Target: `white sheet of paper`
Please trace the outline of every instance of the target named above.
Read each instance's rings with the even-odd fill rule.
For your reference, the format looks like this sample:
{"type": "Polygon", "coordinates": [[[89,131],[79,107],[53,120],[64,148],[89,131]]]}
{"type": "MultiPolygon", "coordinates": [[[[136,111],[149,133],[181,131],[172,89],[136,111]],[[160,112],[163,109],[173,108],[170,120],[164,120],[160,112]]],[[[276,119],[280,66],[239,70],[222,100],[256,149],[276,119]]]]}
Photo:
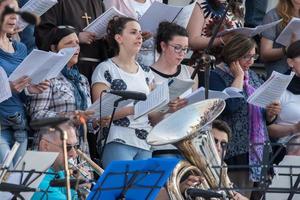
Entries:
{"type": "Polygon", "coordinates": [[[48,52],[43,51],[34,49],[21,63],[16,69],[9,77],[9,81],[13,81],[25,75],[30,77],[32,79],[31,83],[37,84],[45,80],[48,80],[57,76],[74,54],[77,50],[77,48],[63,48],[58,53],[48,52]]]}
{"type": "MultiPolygon", "coordinates": [[[[232,98],[243,98],[243,95],[237,92],[230,90],[226,90],[220,91],[209,90],[209,94],[208,97],[210,99],[217,98],[227,100],[225,99],[232,98]]],[[[205,88],[203,87],[201,87],[199,88],[191,94],[186,97],[188,101],[188,104],[192,104],[201,101],[205,99],[205,88]]]]}
{"type": "Polygon", "coordinates": [[[185,28],[187,27],[189,21],[192,14],[194,8],[196,4],[196,0],[195,2],[191,4],[184,7],[183,8],[176,18],[175,17],[174,23],[175,23],[185,28]]]}
{"type": "Polygon", "coordinates": [[[295,73],[291,73],[291,75],[286,75],[273,71],[273,72],[267,81],[258,88],[255,91],[252,95],[248,97],[247,102],[254,105],[264,108],[271,103],[279,100],[281,96],[284,92],[292,79],[295,73]]]}
{"type": "Polygon", "coordinates": [[[183,80],[176,78],[169,80],[169,84],[168,82],[169,88],[169,97],[170,101],[174,100],[188,90],[193,87],[194,81],[192,79],[188,80],[183,80]]]}
{"type": "MultiPolygon", "coordinates": [[[[20,11],[24,12],[25,11],[36,15],[39,16],[43,15],[45,12],[55,5],[58,1],[56,0],[29,0],[25,5],[20,8],[20,11]]],[[[17,22],[17,28],[24,29],[28,24],[20,18],[19,18],[17,22]]]]}
{"type": "Polygon", "coordinates": [[[152,90],[148,96],[147,94],[147,100],[138,102],[134,107],[134,118],[136,119],[142,116],[151,112],[156,109],[165,105],[169,102],[169,92],[168,81],[166,81],[161,84],[157,85],[155,89],[153,91],[152,90]]]}
{"type": "Polygon", "coordinates": [[[222,36],[228,33],[234,32],[237,33],[245,35],[249,37],[252,37],[258,34],[259,34],[264,31],[267,30],[272,27],[275,26],[283,20],[281,19],[276,21],[275,21],[268,24],[260,25],[254,28],[244,27],[235,28],[227,29],[223,31],[218,33],[217,36],[222,36]]]}
{"type": "Polygon", "coordinates": [[[290,21],[277,38],[276,41],[276,42],[285,46],[286,47],[290,45],[293,34],[295,34],[295,40],[299,40],[300,38],[300,19],[298,18],[293,17],[290,21]]]}
{"type": "Polygon", "coordinates": [[[183,8],[183,7],[176,6],[172,6],[158,2],[157,1],[151,4],[151,5],[141,18],[139,20],[140,25],[143,32],[147,32],[156,33],[159,23],[163,21],[167,21],[171,22],[175,20],[175,19],[179,13],[183,8]]]}
{"type": "MultiPolygon", "coordinates": [[[[25,171],[36,170],[34,171],[44,172],[48,170],[52,165],[56,159],[59,153],[55,152],[48,152],[30,151],[26,151],[25,155],[24,156],[18,164],[15,169],[16,170],[22,170],[23,166],[23,163],[25,163],[24,168],[25,171]]],[[[19,184],[21,176],[21,173],[12,173],[8,178],[7,182],[10,183],[19,184]]],[[[33,188],[37,188],[43,179],[45,175],[41,175],[39,178],[29,185],[27,186],[33,188]]],[[[13,197],[10,193],[6,192],[0,192],[1,200],[9,200],[13,197]]],[[[20,194],[26,199],[30,199],[34,193],[32,192],[26,192],[20,194]]],[[[33,174],[33,175],[29,180],[29,182],[39,175],[37,174],[33,174]]],[[[23,178],[23,182],[26,177],[28,173],[24,173],[23,178]]]]}
{"type": "Polygon", "coordinates": [[[96,38],[99,39],[105,36],[108,23],[114,16],[126,16],[126,15],[117,10],[115,7],[111,7],[102,14],[86,27],[83,30],[83,31],[95,33],[96,34],[96,38]]]}
{"type": "Polygon", "coordinates": [[[0,69],[0,83],[1,87],[0,92],[0,103],[6,100],[12,96],[12,93],[10,88],[9,81],[7,75],[5,71],[1,66],[0,69]]]}
{"type": "MultiPolygon", "coordinates": [[[[101,117],[104,117],[109,116],[112,114],[114,106],[114,102],[122,97],[113,94],[107,93],[106,94],[102,96],[101,103],[101,117]]],[[[99,99],[93,103],[87,110],[92,111],[94,112],[93,118],[99,118],[100,116],[100,99],[99,99]]],[[[117,111],[121,108],[126,106],[132,103],[134,101],[129,99],[130,100],[126,100],[119,102],[118,106],[117,111]]]]}

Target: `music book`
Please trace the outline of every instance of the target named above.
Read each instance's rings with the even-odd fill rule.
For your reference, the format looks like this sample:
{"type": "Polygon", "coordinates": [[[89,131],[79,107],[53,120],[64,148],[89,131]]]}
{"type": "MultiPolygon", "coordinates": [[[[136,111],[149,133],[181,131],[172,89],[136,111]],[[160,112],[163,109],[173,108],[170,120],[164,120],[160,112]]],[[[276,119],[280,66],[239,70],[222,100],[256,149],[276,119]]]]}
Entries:
{"type": "MultiPolygon", "coordinates": [[[[21,12],[25,12],[24,11],[40,16],[42,15],[52,7],[59,1],[56,0],[30,0],[23,6],[20,9],[21,12]]],[[[17,22],[17,29],[19,29],[23,30],[28,24],[21,18],[19,18],[17,22]]]]}
{"type": "Polygon", "coordinates": [[[0,69],[0,86],[1,84],[0,93],[0,103],[8,99],[12,96],[12,93],[10,87],[9,81],[7,75],[5,71],[1,66],[0,69]]]}
{"type": "Polygon", "coordinates": [[[31,83],[38,84],[42,81],[57,77],[60,72],[66,65],[71,58],[77,50],[77,48],[63,48],[58,53],[52,52],[48,52],[40,50],[34,49],[20,64],[13,72],[9,77],[9,81],[13,81],[23,76],[28,76],[32,79],[31,83]]]}
{"type": "Polygon", "coordinates": [[[267,81],[266,81],[258,88],[255,91],[252,95],[248,97],[247,102],[254,105],[264,108],[268,105],[275,101],[279,100],[281,96],[287,88],[295,73],[293,71],[290,75],[286,75],[273,71],[273,72],[267,81]]]}
{"type": "Polygon", "coordinates": [[[257,26],[253,28],[246,27],[242,27],[227,29],[218,33],[217,36],[222,36],[224,35],[232,32],[241,34],[245,35],[249,37],[252,37],[263,32],[264,31],[268,30],[268,29],[273,27],[275,26],[283,20],[281,19],[276,21],[275,21],[268,24],[260,25],[257,26]]]}
{"type": "MultiPolygon", "coordinates": [[[[121,98],[121,97],[110,93],[106,93],[102,96],[101,101],[101,117],[106,117],[111,115],[113,111],[114,107],[114,102],[121,98]]],[[[89,111],[93,111],[94,113],[93,117],[95,118],[99,118],[100,116],[100,98],[99,98],[88,108],[86,109],[89,111]]],[[[130,99],[127,100],[121,101],[120,101],[116,110],[117,111],[121,108],[126,106],[132,103],[134,101],[130,99]]]]}
{"type": "MultiPolygon", "coordinates": [[[[219,99],[223,99],[225,100],[229,98],[243,98],[244,96],[238,92],[230,88],[227,88],[222,91],[209,90],[208,97],[208,99],[218,98],[219,99]]],[[[205,89],[204,87],[200,87],[191,94],[186,97],[187,101],[188,99],[188,104],[192,104],[200,101],[205,100],[205,89]]]]}
{"type": "Polygon", "coordinates": [[[160,190],[164,185],[167,180],[171,174],[174,168],[179,161],[178,159],[171,159],[153,158],[146,160],[120,161],[113,161],[105,170],[97,182],[96,186],[94,186],[92,190],[87,199],[88,200],[114,200],[118,199],[135,200],[154,200],[157,196],[160,190]]]}
{"type": "MultiPolygon", "coordinates": [[[[29,174],[28,171],[34,170],[33,171],[33,175],[28,179],[26,186],[33,188],[38,188],[38,187],[40,183],[43,179],[45,175],[46,174],[35,173],[34,171],[39,172],[46,172],[52,165],[56,159],[59,153],[55,152],[50,152],[30,151],[26,151],[25,155],[23,157],[20,161],[16,166],[14,170],[20,170],[27,171],[22,174],[21,176],[21,172],[11,172],[6,182],[11,183],[18,184],[23,183],[26,178],[29,174]]],[[[12,194],[7,192],[0,192],[1,199],[6,200],[10,199],[12,198],[12,194]]],[[[30,199],[34,193],[32,192],[23,192],[19,193],[25,198],[23,199],[30,199]]]]}
{"type": "Polygon", "coordinates": [[[96,38],[99,39],[105,36],[108,23],[114,16],[126,16],[126,15],[117,10],[115,7],[111,7],[98,17],[86,27],[83,30],[83,31],[95,33],[96,34],[96,38]]]}
{"type": "Polygon", "coordinates": [[[152,3],[151,5],[144,14],[139,20],[140,25],[143,32],[147,32],[156,33],[156,31],[158,27],[160,22],[164,21],[173,22],[178,24],[186,28],[187,25],[190,18],[196,2],[190,5],[184,6],[185,7],[177,6],[173,6],[162,3],[156,1],[156,2],[152,3]]]}
{"type": "Polygon", "coordinates": [[[293,17],[283,30],[278,37],[277,36],[276,42],[283,45],[283,46],[288,47],[290,45],[292,38],[293,34],[295,34],[295,40],[299,40],[300,38],[300,19],[298,18],[293,17]]]}

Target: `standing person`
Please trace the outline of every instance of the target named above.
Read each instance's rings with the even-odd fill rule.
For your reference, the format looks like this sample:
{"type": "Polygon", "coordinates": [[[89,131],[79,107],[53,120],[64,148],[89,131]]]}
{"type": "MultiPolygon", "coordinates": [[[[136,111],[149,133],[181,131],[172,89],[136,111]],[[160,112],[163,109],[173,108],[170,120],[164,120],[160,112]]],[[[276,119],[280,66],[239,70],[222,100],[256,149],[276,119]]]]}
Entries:
{"type": "MultiPolygon", "coordinates": [[[[142,39],[141,28],[139,24],[135,19],[126,17],[114,17],[109,23],[107,29],[107,38],[111,48],[114,50],[114,56],[106,61],[99,64],[93,74],[92,79],[92,97],[94,101],[98,99],[102,91],[110,89],[114,90],[135,91],[149,94],[153,80],[153,75],[151,72],[149,67],[142,67],[134,60],[141,47],[142,43],[142,39]]],[[[150,146],[146,142],[146,138],[151,128],[149,124],[147,115],[143,116],[136,120],[133,118],[134,110],[132,105],[119,109],[116,113],[113,124],[110,130],[107,142],[103,154],[103,166],[107,167],[110,162],[114,160],[133,160],[150,158],[151,156],[150,146]]]]}
{"type": "MultiPolygon", "coordinates": [[[[20,146],[14,158],[14,164],[25,152],[27,148],[27,122],[24,104],[27,98],[26,94],[40,93],[48,87],[48,82],[44,82],[38,85],[30,85],[31,78],[24,76],[16,80],[9,83],[12,91],[12,97],[0,103],[0,123],[1,127],[0,132],[0,164],[4,161],[6,154],[14,144],[15,142],[19,142],[20,146]]],[[[11,39],[9,35],[14,32],[17,21],[17,14],[7,14],[2,18],[0,29],[0,65],[4,70],[8,77],[14,71],[27,55],[27,50],[25,45],[21,43],[11,39]]],[[[4,5],[8,5],[17,10],[18,8],[17,0],[0,0],[0,9],[3,9],[4,5]]],[[[0,13],[2,16],[2,10],[0,13]]]]}
{"type": "Polygon", "coordinates": [[[98,0],[82,0],[78,1],[70,0],[58,0],[58,3],[48,10],[45,14],[41,16],[41,22],[39,26],[37,26],[35,30],[36,44],[38,48],[44,50],[49,51],[47,40],[52,35],[56,28],[62,25],[66,25],[71,26],[75,28],[78,35],[80,44],[81,52],[78,65],[79,71],[88,78],[89,82],[93,71],[98,63],[107,58],[105,48],[105,43],[101,40],[97,40],[94,33],[82,31],[85,27],[103,13],[104,7],[102,1],[98,0]]]}
{"type": "MultiPolygon", "coordinates": [[[[256,45],[254,40],[243,35],[236,35],[223,47],[222,55],[224,63],[212,71],[210,78],[210,89],[219,91],[223,91],[225,88],[229,88],[233,90],[238,91],[243,94],[244,98],[237,98],[226,100],[226,107],[220,118],[228,123],[232,131],[232,138],[228,146],[226,158],[226,163],[229,165],[247,165],[260,164],[259,159],[262,159],[263,146],[257,146],[253,149],[249,148],[249,144],[259,143],[263,143],[269,140],[268,133],[266,127],[266,119],[268,122],[272,121],[280,110],[280,105],[276,103],[271,104],[267,107],[266,111],[255,106],[247,103],[247,98],[262,84],[262,80],[250,68],[257,56],[256,51],[256,45]]],[[[260,179],[261,171],[259,167],[252,167],[233,171],[229,171],[229,175],[232,181],[238,186],[242,188],[246,188],[253,187],[253,182],[258,182],[260,179]]],[[[245,192],[245,195],[250,199],[250,193],[245,192]]]]}
{"type": "MultiPolygon", "coordinates": [[[[113,6],[120,11],[128,16],[138,20],[154,2],[158,2],[162,3],[162,0],[106,0],[102,1],[104,2],[106,9],[108,9],[113,6]]],[[[155,61],[156,60],[155,55],[155,45],[154,38],[150,36],[152,35],[150,33],[146,32],[143,35],[145,41],[144,41],[141,49],[137,57],[137,61],[141,64],[147,66],[151,66],[155,61]]]]}
{"type": "Polygon", "coordinates": [[[275,42],[277,38],[285,27],[293,17],[300,17],[299,11],[300,7],[300,0],[280,0],[279,1],[276,7],[268,12],[264,17],[263,24],[270,23],[282,19],[282,21],[277,25],[267,30],[262,33],[260,52],[261,58],[264,61],[267,73],[269,77],[274,70],[281,73],[285,73],[289,68],[287,63],[287,59],[285,54],[287,49],[282,45],[275,42]]]}

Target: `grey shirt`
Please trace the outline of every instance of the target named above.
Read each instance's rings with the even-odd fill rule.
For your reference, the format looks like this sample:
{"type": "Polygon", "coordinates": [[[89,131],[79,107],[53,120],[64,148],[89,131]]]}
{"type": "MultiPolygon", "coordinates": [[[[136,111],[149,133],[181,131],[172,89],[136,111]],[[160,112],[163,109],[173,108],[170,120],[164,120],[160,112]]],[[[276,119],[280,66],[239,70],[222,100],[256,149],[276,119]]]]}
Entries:
{"type": "MultiPolygon", "coordinates": [[[[275,71],[282,73],[285,73],[289,68],[288,63],[287,65],[287,60],[286,56],[274,61],[266,62],[265,63],[267,74],[268,78],[274,70],[275,71]]],[[[276,43],[276,40],[282,30],[280,28],[280,24],[277,24],[277,25],[263,32],[262,33],[262,37],[266,38],[273,41],[273,48],[280,48],[284,47],[283,45],[276,43]]],[[[267,24],[278,20],[281,18],[278,14],[276,8],[275,8],[271,10],[265,15],[263,22],[263,24],[267,24]]]]}

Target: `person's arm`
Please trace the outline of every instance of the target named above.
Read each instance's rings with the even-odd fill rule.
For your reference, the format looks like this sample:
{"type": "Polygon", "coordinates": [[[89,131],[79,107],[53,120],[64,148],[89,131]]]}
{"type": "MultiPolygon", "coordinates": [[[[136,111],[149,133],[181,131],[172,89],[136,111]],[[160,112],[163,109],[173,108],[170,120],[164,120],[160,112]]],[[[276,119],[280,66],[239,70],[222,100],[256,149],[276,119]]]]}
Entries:
{"type": "Polygon", "coordinates": [[[288,125],[286,125],[272,124],[268,126],[268,132],[270,136],[270,137],[275,138],[279,138],[287,136],[294,133],[299,133],[300,131],[300,122],[296,123],[298,124],[288,125]]]}
{"type": "MultiPolygon", "coordinates": [[[[203,12],[198,3],[197,2],[192,13],[191,17],[187,26],[187,29],[189,37],[189,44],[192,49],[196,50],[203,49],[207,48],[210,38],[208,37],[202,36],[201,34],[205,24],[205,20],[203,12]]],[[[216,46],[222,45],[223,42],[221,36],[214,41],[213,45],[216,46]]]]}
{"type": "Polygon", "coordinates": [[[271,61],[275,61],[280,59],[284,57],[284,49],[282,48],[274,48],[273,45],[274,41],[271,40],[264,37],[261,38],[260,53],[261,59],[264,61],[270,62],[271,61]]]}

